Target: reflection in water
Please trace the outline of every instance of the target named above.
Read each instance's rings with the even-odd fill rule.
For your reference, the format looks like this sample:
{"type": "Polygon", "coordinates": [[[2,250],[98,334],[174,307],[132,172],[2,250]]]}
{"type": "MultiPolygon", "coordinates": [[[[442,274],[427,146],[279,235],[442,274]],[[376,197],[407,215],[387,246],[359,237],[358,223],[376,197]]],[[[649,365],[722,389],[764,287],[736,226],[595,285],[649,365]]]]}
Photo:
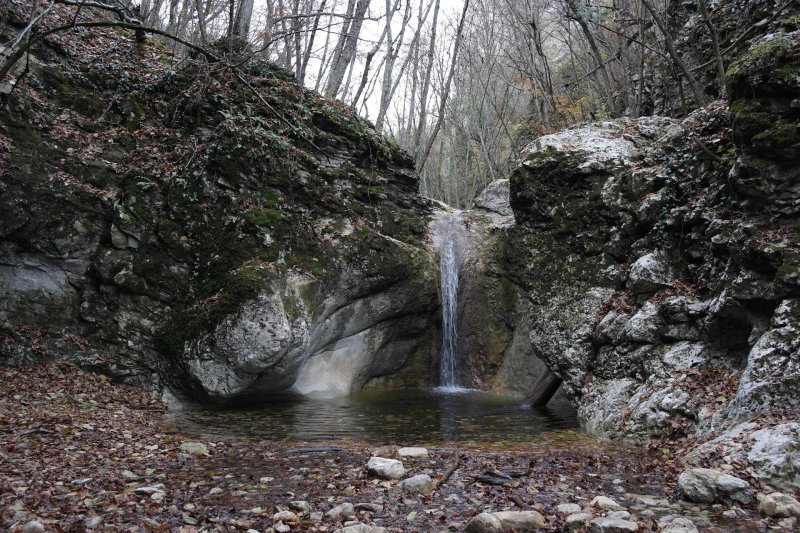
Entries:
{"type": "Polygon", "coordinates": [[[409,390],[365,393],[335,399],[316,399],[300,397],[282,398],[260,408],[215,410],[189,407],[170,412],[171,422],[180,430],[208,437],[254,438],[272,440],[341,440],[368,441],[375,444],[383,443],[508,442],[521,442],[547,431],[577,427],[576,413],[566,402],[553,402],[545,409],[523,408],[516,399],[475,391],[454,391],[439,390],[409,390]]]}

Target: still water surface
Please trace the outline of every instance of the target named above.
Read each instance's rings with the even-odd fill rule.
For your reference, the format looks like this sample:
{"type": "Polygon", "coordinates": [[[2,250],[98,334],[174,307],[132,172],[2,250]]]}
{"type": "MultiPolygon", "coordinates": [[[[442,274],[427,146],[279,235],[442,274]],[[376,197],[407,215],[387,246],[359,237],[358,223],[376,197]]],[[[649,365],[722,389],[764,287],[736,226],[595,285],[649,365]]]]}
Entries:
{"type": "Polygon", "coordinates": [[[209,438],[251,438],[272,440],[323,441],[368,441],[374,444],[417,443],[424,444],[526,442],[543,433],[574,428],[578,426],[575,412],[566,401],[553,401],[545,408],[533,409],[521,406],[517,399],[476,391],[435,390],[368,392],[334,399],[319,399],[296,397],[282,398],[258,408],[214,410],[206,408],[185,407],[171,412],[170,420],[179,430],[209,438]]]}

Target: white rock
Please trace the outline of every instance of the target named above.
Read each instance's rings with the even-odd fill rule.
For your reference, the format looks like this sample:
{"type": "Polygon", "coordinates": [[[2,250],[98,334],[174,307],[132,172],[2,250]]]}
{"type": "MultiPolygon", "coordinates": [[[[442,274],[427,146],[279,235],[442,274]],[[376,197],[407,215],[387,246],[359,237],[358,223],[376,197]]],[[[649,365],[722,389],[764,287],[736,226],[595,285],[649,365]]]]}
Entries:
{"type": "Polygon", "coordinates": [[[582,512],[581,511],[581,507],[579,505],[572,503],[565,503],[563,504],[559,504],[556,509],[558,514],[565,515],[570,515],[582,512]]]}
{"type": "Polygon", "coordinates": [[[431,495],[433,491],[433,482],[429,475],[424,474],[420,474],[401,481],[395,488],[402,493],[417,494],[421,494],[427,496],[431,495]]]}
{"type": "Polygon", "coordinates": [[[512,530],[519,532],[533,531],[542,527],[545,525],[544,517],[539,513],[535,511],[504,511],[500,512],[490,513],[499,520],[504,530],[512,530]]]}
{"type": "Polygon", "coordinates": [[[647,293],[654,292],[669,285],[673,280],[675,276],[673,271],[666,258],[661,253],[649,253],[636,260],[631,266],[629,272],[627,285],[629,289],[635,293],[647,293]]]}
{"type": "Polygon", "coordinates": [[[335,533],[388,533],[388,530],[386,528],[377,526],[362,524],[355,524],[336,530],[335,533]]]}
{"type": "Polygon", "coordinates": [[[397,450],[397,454],[399,458],[424,459],[429,459],[429,453],[427,449],[423,447],[402,447],[397,450]]]}
{"type": "Polygon", "coordinates": [[[639,525],[635,522],[624,520],[619,520],[606,517],[593,519],[589,524],[589,529],[590,533],[632,533],[638,531],[639,525]]]}
{"type": "Polygon", "coordinates": [[[712,503],[726,501],[732,501],[744,504],[750,503],[754,497],[750,485],[745,481],[730,475],[721,473],[714,470],[702,468],[695,468],[682,472],[678,479],[678,486],[686,500],[702,503],[712,503]]]}
{"type": "Polygon", "coordinates": [[[480,513],[471,520],[467,525],[465,529],[466,533],[503,533],[504,529],[502,524],[499,519],[492,514],[488,513],[480,513]]]}
{"type": "Polygon", "coordinates": [[[567,531],[574,532],[582,530],[587,523],[594,519],[594,515],[587,513],[577,513],[567,516],[565,522],[565,530],[567,531]]]}
{"type": "Polygon", "coordinates": [[[383,479],[401,479],[405,474],[405,469],[402,462],[397,460],[378,457],[371,457],[367,464],[367,468],[370,474],[383,479]]]}
{"type": "Polygon", "coordinates": [[[288,503],[288,507],[292,510],[299,513],[304,514],[309,514],[311,511],[311,507],[309,503],[305,501],[293,501],[288,503]]]}
{"type": "Polygon", "coordinates": [[[299,519],[298,515],[291,511],[281,511],[274,514],[272,518],[275,522],[276,521],[291,523],[299,523],[300,519],[299,519]]]}
{"type": "Polygon", "coordinates": [[[624,511],[615,511],[608,514],[607,517],[608,518],[619,520],[628,520],[631,516],[629,512],[622,510],[624,511]]]}
{"type": "Polygon", "coordinates": [[[800,502],[796,499],[789,495],[781,493],[773,493],[763,497],[759,504],[759,512],[767,516],[777,518],[784,518],[795,517],[800,518],[800,502]]]}
{"type": "Polygon", "coordinates": [[[151,495],[156,493],[165,492],[165,486],[160,483],[152,486],[137,487],[139,488],[134,489],[135,494],[144,495],[151,495]]]}
{"type": "Polygon", "coordinates": [[[291,531],[291,526],[287,525],[282,522],[277,522],[273,527],[273,528],[276,533],[287,533],[291,531]]]}
{"type": "Polygon", "coordinates": [[[339,505],[328,511],[325,515],[330,521],[338,522],[342,522],[355,517],[355,511],[353,505],[350,503],[344,503],[339,505]]]}
{"type": "Polygon", "coordinates": [[[590,506],[595,508],[613,511],[623,510],[622,506],[612,499],[604,496],[597,496],[590,502],[590,506]]]}

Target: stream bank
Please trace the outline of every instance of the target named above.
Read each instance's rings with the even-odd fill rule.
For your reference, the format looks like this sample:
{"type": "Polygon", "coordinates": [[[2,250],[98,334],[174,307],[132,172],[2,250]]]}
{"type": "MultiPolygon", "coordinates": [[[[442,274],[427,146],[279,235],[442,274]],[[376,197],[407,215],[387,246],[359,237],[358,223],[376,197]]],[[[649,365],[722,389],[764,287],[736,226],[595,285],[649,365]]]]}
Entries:
{"type": "MultiPolygon", "coordinates": [[[[589,505],[596,496],[606,496],[618,502],[645,531],[665,516],[687,516],[703,531],[753,531],[780,524],[779,520],[760,517],[754,504],[740,506],[730,519],[723,515],[734,506],[685,503],[676,498],[675,481],[678,471],[671,455],[600,442],[575,433],[509,446],[459,446],[460,464],[448,481],[428,495],[401,493],[394,488],[398,482],[377,479],[367,474],[366,464],[371,455],[395,456],[397,449],[364,442],[276,442],[241,439],[203,439],[178,432],[164,420],[163,405],[149,393],[110,383],[105,377],[80,371],[69,364],[58,361],[35,367],[0,370],[0,428],[6,437],[0,447],[0,527],[16,532],[36,521],[46,530],[127,530],[132,526],[156,530],[280,531],[275,515],[301,499],[309,508],[292,505],[300,521],[283,523],[293,531],[336,531],[350,515],[358,522],[399,532],[461,531],[476,514],[485,511],[519,510],[521,505],[540,513],[546,521],[541,531],[563,531],[568,503],[590,511],[594,519],[614,511],[589,505]],[[347,502],[354,505],[353,514],[333,517],[324,514],[347,502]],[[477,480],[493,471],[503,484],[477,480]]],[[[427,458],[403,458],[407,475],[429,475],[436,483],[453,464],[455,447],[430,448],[427,458]]]]}

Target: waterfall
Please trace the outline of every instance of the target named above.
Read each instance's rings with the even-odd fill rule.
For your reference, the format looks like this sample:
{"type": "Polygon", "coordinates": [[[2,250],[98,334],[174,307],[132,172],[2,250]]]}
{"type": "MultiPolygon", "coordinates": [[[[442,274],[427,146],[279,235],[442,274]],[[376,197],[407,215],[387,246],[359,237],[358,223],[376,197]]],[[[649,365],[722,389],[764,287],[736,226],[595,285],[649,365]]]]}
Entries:
{"type": "Polygon", "coordinates": [[[458,295],[461,260],[461,235],[463,231],[463,219],[459,210],[451,213],[444,214],[439,222],[438,243],[440,258],[440,278],[442,317],[442,343],[440,355],[440,386],[446,388],[458,388],[458,295]]]}

